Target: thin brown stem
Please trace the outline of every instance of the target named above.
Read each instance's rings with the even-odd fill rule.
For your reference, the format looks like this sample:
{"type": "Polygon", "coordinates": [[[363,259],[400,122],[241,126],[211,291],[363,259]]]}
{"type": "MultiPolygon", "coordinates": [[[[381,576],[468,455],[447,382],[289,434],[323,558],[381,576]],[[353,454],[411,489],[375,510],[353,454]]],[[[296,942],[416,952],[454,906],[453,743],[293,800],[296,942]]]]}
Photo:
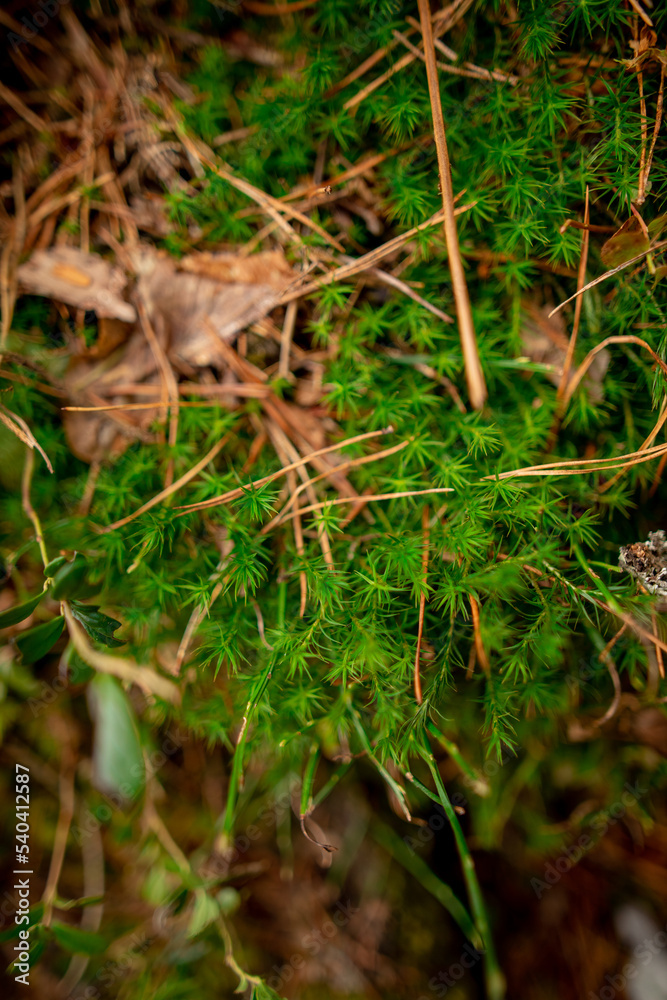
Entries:
{"type": "Polygon", "coordinates": [[[73,750],[66,742],[63,747],[63,756],[61,766],[59,786],[60,808],[55,834],[53,850],[47,880],[42,899],[45,906],[43,920],[44,926],[48,927],[51,920],[53,905],[56,898],[58,882],[64,861],[69,831],[74,811],[75,801],[74,781],[75,771],[73,750]]]}
{"type": "Polygon", "coordinates": [[[434,135],[437,151],[444,216],[444,229],[463,354],[466,378],[471,405],[476,409],[481,409],[487,397],[487,390],[479,358],[470,302],[459,246],[455,217],[450,163],[440,96],[430,11],[428,0],[418,0],[434,129],[434,135]]]}

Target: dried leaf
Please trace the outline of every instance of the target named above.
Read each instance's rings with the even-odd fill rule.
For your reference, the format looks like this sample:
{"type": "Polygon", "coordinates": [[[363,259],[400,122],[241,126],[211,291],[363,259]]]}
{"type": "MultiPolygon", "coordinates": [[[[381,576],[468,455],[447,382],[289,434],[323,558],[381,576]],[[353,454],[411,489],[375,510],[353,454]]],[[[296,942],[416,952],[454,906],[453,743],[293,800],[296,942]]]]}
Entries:
{"type": "Polygon", "coordinates": [[[44,460],[50,472],[53,473],[53,468],[49,459],[42,447],[37,441],[25,421],[19,416],[7,410],[4,406],[0,405],[0,422],[6,426],[15,436],[30,448],[38,451],[44,460]]]}
{"type": "Polygon", "coordinates": [[[51,298],[85,310],[93,310],[101,317],[115,318],[127,322],[134,322],[136,318],[135,308],[121,297],[128,281],[123,270],[96,254],[88,253],[68,246],[57,246],[49,249],[36,251],[29,260],[18,268],[17,275],[20,287],[25,292],[51,298]]]}
{"type": "Polygon", "coordinates": [[[144,301],[153,326],[158,330],[163,325],[167,332],[170,352],[195,365],[205,366],[220,360],[209,331],[211,326],[222,340],[229,341],[240,331],[263,317],[277,305],[281,294],[296,277],[280,251],[266,252],[243,258],[233,254],[194,254],[179,263],[166,255],[143,248],[135,254],[135,266],[139,275],[138,290],[144,301]]]}
{"type": "Polygon", "coordinates": [[[226,284],[254,285],[267,285],[279,291],[283,291],[287,284],[296,277],[281,251],[266,251],[248,257],[244,257],[231,253],[194,253],[182,259],[178,265],[179,270],[202,275],[226,284]]]}
{"type": "Polygon", "coordinates": [[[637,219],[633,217],[625,222],[617,232],[604,243],[600,251],[602,260],[606,267],[613,268],[628,261],[638,254],[648,250],[649,242],[637,219]]]}

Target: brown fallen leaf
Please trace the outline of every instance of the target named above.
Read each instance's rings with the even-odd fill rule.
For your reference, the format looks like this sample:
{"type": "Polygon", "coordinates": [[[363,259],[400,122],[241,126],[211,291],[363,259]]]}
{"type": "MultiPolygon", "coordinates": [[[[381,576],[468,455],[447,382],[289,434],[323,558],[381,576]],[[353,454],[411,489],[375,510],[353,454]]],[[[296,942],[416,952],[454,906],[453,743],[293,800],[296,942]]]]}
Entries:
{"type": "Polygon", "coordinates": [[[114,318],[130,323],[136,321],[136,312],[133,306],[121,297],[128,281],[123,270],[96,254],[83,252],[72,247],[58,246],[49,249],[36,251],[29,260],[18,268],[17,275],[20,288],[24,292],[50,298],[82,309],[95,311],[99,317],[114,318]]]}
{"type": "MultiPolygon", "coordinates": [[[[72,358],[64,379],[70,402],[75,405],[95,405],[129,403],[134,397],[113,389],[123,384],[160,383],[151,349],[139,327],[118,326],[116,321],[101,322],[98,342],[84,354],[72,358]],[[122,335],[126,341],[119,352],[120,342],[113,342],[122,335]]],[[[123,411],[108,413],[65,411],[63,415],[64,427],[70,449],[79,458],[90,463],[119,456],[134,439],[149,440],[148,429],[161,411],[157,401],[155,408],[127,412],[123,411]]]]}
{"type": "Polygon", "coordinates": [[[296,277],[281,252],[271,251],[244,258],[229,253],[211,253],[193,254],[179,262],[165,254],[143,247],[133,253],[133,264],[138,275],[137,294],[141,296],[153,325],[158,328],[164,325],[170,353],[194,365],[203,367],[219,361],[219,355],[211,341],[211,326],[221,340],[229,342],[240,331],[263,317],[277,305],[281,294],[296,277]]]}
{"type": "MultiPolygon", "coordinates": [[[[131,262],[138,276],[135,294],[141,299],[162,349],[176,370],[186,371],[195,381],[200,368],[226,369],[225,355],[221,351],[221,345],[232,340],[237,333],[266,315],[295,276],[281,251],[264,252],[245,258],[229,253],[194,253],[180,262],[145,245],[132,252],[131,262]]],[[[109,318],[101,321],[97,343],[84,354],[72,359],[65,380],[72,405],[122,404],[132,402],[138,390],[161,383],[155,359],[140,324],[130,327],[109,318]]],[[[164,412],[156,396],[156,406],[142,410],[89,413],[67,412],[63,418],[70,449],[81,459],[91,462],[119,455],[133,439],[147,440],[151,423],[164,412]]],[[[301,410],[298,422],[301,434],[316,433],[301,410]]],[[[78,254],[78,272],[87,275],[82,258],[95,256],[78,254]]],[[[221,382],[238,380],[231,371],[223,372],[221,382]]],[[[236,405],[234,397],[220,398],[224,405],[236,405]]]]}

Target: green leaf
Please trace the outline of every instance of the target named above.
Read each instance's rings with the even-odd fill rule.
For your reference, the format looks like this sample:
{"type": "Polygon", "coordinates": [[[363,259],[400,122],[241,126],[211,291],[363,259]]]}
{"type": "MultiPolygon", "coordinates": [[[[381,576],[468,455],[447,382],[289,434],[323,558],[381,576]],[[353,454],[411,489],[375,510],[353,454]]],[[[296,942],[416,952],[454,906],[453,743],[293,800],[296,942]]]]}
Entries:
{"type": "Polygon", "coordinates": [[[0,628],[4,628],[12,626],[24,620],[29,617],[47,593],[46,589],[39,594],[20,605],[16,605],[0,613],[0,628]]]}
{"type": "Polygon", "coordinates": [[[91,605],[86,605],[80,602],[72,601],[71,606],[72,614],[83,626],[92,639],[111,648],[123,645],[124,641],[114,638],[113,633],[122,623],[100,612],[99,606],[91,605]]]}
{"type": "Polygon", "coordinates": [[[251,1000],[285,1000],[282,996],[274,991],[270,986],[262,981],[262,982],[253,985],[253,990],[251,996],[251,1000]]]}
{"type": "Polygon", "coordinates": [[[55,574],[57,570],[67,562],[66,556],[58,556],[51,560],[44,568],[44,576],[51,579],[55,574]]]}
{"type": "Polygon", "coordinates": [[[61,636],[64,626],[64,616],[58,616],[52,620],[41,624],[20,634],[15,640],[16,645],[21,653],[24,664],[31,664],[37,661],[49,651],[61,636]]]}
{"type": "Polygon", "coordinates": [[[220,908],[218,902],[212,897],[208,895],[204,889],[198,889],[195,893],[194,905],[188,928],[187,934],[188,938],[194,938],[210,924],[217,919],[220,913],[220,908]]]}
{"type": "Polygon", "coordinates": [[[57,897],[54,903],[55,908],[62,911],[68,911],[72,909],[83,908],[100,904],[104,899],[103,895],[83,897],[75,900],[64,900],[57,897]]]}
{"type": "Polygon", "coordinates": [[[12,922],[9,928],[0,933],[0,943],[2,943],[13,940],[18,937],[20,929],[27,929],[34,926],[40,922],[44,913],[44,903],[40,903],[33,907],[28,912],[28,923],[19,926],[12,922]]]}
{"type": "Polygon", "coordinates": [[[101,954],[106,950],[108,942],[105,937],[99,934],[83,930],[57,921],[53,921],[51,927],[55,938],[64,950],[77,954],[92,955],[101,954]]]}
{"type": "Polygon", "coordinates": [[[94,767],[94,784],[104,793],[119,795],[125,799],[132,800],[142,791],[145,781],[145,766],[135,716],[128,698],[120,684],[113,676],[99,673],[88,686],[89,705],[95,722],[93,757],[94,767]]]}
{"type": "Polygon", "coordinates": [[[53,598],[59,600],[68,599],[76,595],[81,589],[88,567],[87,559],[78,552],[71,562],[67,562],[58,569],[53,579],[52,592],[53,598]]]}

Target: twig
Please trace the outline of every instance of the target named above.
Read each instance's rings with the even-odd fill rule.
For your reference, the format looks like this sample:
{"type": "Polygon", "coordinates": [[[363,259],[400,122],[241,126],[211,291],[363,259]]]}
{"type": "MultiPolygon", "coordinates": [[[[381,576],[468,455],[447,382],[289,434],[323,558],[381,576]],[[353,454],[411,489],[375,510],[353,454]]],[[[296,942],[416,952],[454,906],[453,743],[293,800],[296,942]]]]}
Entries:
{"type": "MultiPolygon", "coordinates": [[[[363,498],[364,503],[375,501],[389,500],[450,492],[454,492],[453,488],[430,488],[430,489],[381,494],[364,495],[363,498]]],[[[328,500],[302,508],[299,513],[304,514],[330,506],[334,506],[347,503],[353,503],[358,502],[360,498],[357,495],[352,497],[339,497],[328,500]]],[[[281,524],[295,516],[293,511],[276,523],[281,524]]]]}
{"type": "MultiPolygon", "coordinates": [[[[88,825],[89,814],[86,807],[78,802],[77,813],[80,828],[86,828],[87,836],[83,837],[80,846],[83,868],[83,896],[87,898],[97,898],[102,900],[104,896],[104,854],[102,840],[99,830],[95,825],[88,825]]],[[[91,958],[84,955],[73,955],[65,974],[58,984],[59,996],[68,997],[72,995],[76,986],[84,974],[91,958]]],[[[102,901],[95,904],[86,906],[81,917],[80,930],[96,933],[98,931],[103,917],[104,905],[102,901]]]]}
{"type": "Polygon", "coordinates": [[[602,275],[588,283],[584,287],[577,290],[577,292],[562,302],[549,313],[547,318],[550,318],[563,308],[567,304],[575,299],[591,288],[597,285],[631,265],[641,260],[649,254],[657,252],[667,246],[667,240],[663,240],[659,242],[612,269],[608,270],[602,275]]]}
{"type": "Polygon", "coordinates": [[[231,435],[227,434],[211,448],[205,456],[174,483],[164,489],[144,504],[134,512],[108,526],[98,529],[102,533],[107,533],[128,523],[141,515],[163,500],[172,495],[198,475],[220,451],[229,439],[231,435]]]}
{"type": "Polygon", "coordinates": [[[36,449],[40,454],[44,460],[50,473],[54,472],[52,465],[47,455],[34,436],[26,422],[18,415],[7,410],[4,406],[0,405],[0,421],[27,446],[29,451],[36,449]]]}
{"type": "Polygon", "coordinates": [[[493,474],[483,477],[483,481],[494,480],[501,480],[521,475],[528,476],[551,475],[577,475],[597,471],[607,471],[627,465],[640,464],[658,457],[667,451],[667,443],[649,449],[641,450],[615,457],[600,459],[578,460],[556,462],[493,474]]]}
{"type": "MultiPolygon", "coordinates": [[[[344,110],[350,110],[362,103],[368,95],[376,90],[395,74],[413,62],[416,57],[413,53],[408,52],[384,73],[372,81],[344,104],[344,110]]],[[[456,0],[452,4],[436,13],[433,17],[435,28],[434,33],[436,37],[451,29],[460,19],[475,0],[456,0]]],[[[360,67],[328,93],[333,94],[361,75],[392,49],[395,42],[380,50],[367,60],[360,67]]]]}
{"type": "Polygon", "coordinates": [[[285,505],[275,516],[273,520],[263,527],[260,533],[263,534],[269,531],[297,501],[298,497],[302,492],[323,479],[327,478],[333,473],[345,470],[387,457],[407,447],[410,441],[406,440],[386,450],[364,456],[360,456],[341,463],[326,472],[305,481],[292,494],[289,501],[285,505]]]}
{"type": "MultiPolygon", "coordinates": [[[[563,397],[567,385],[578,336],[580,319],[583,300],[583,295],[579,295],[576,303],[571,337],[569,341],[560,382],[557,391],[557,401],[563,397]]],[[[590,236],[588,227],[590,218],[589,189],[587,184],[585,198],[584,221],[585,227],[583,231],[577,283],[578,289],[582,289],[585,283],[585,277],[588,255],[590,236]]]]}
{"type": "MultiPolygon", "coordinates": [[[[160,372],[163,388],[163,402],[169,401],[170,405],[169,439],[169,445],[172,450],[176,443],[178,430],[179,392],[175,376],[170,363],[154,331],[145,304],[139,294],[136,299],[137,312],[145,335],[157,366],[160,372]]],[[[173,478],[173,458],[169,458],[164,487],[169,488],[173,478]]]]}
{"type": "Polygon", "coordinates": [[[631,6],[648,27],[653,27],[653,23],[650,17],[648,16],[639,3],[638,0],[628,0],[631,6]]]}
{"type": "MultiPolygon", "coordinates": [[[[288,487],[293,498],[293,504],[295,512],[295,516],[293,519],[293,526],[295,545],[297,553],[300,557],[303,557],[305,550],[302,523],[300,516],[298,496],[295,495],[297,491],[296,482],[294,471],[290,471],[287,475],[288,487]]],[[[302,568],[299,573],[300,591],[300,606],[299,615],[302,619],[306,611],[307,596],[307,577],[305,572],[302,568]]]]}
{"type": "MultiPolygon", "coordinates": [[[[651,169],[656,145],[662,121],[663,111],[665,74],[666,70],[664,64],[661,64],[661,75],[656,107],[656,115],[651,145],[643,174],[641,178],[642,188],[642,195],[644,195],[646,190],[651,169]]],[[[638,204],[643,203],[637,198],[638,204]]]]}
{"type": "MultiPolygon", "coordinates": [[[[576,301],[572,332],[570,337],[556,396],[556,406],[548,441],[545,449],[547,453],[551,451],[555,444],[562,419],[564,410],[564,403],[563,399],[567,387],[573,358],[578,336],[580,319],[583,302],[583,294],[576,301]]],[[[587,184],[585,198],[584,223],[578,272],[577,284],[578,290],[584,287],[590,236],[589,226],[590,218],[589,193],[589,187],[587,184]]]]}
{"type": "Polygon", "coordinates": [[[435,58],[429,0],[418,0],[426,60],[426,65],[438,161],[444,217],[444,228],[465,368],[466,378],[471,405],[476,409],[481,409],[487,397],[487,391],[478,353],[470,303],[459,246],[455,218],[451,173],[435,58]]]}
{"type": "Polygon", "coordinates": [[[474,645],[477,659],[487,676],[490,674],[490,665],[482,640],[480,625],[479,605],[475,597],[471,594],[469,595],[474,634],[474,645]]]}
{"type": "MultiPolygon", "coordinates": [[[[665,670],[662,650],[659,646],[655,646],[655,652],[659,676],[663,679],[665,678],[665,670]]],[[[657,617],[654,609],[651,616],[651,621],[654,634],[657,633],[658,624],[657,623],[657,617]]],[[[654,697],[657,692],[657,683],[653,695],[654,697]]]]}
{"type": "MultiPolygon", "coordinates": [[[[658,420],[650,433],[638,449],[639,452],[646,450],[657,436],[667,420],[667,397],[664,397],[662,407],[658,420]]],[[[625,469],[621,469],[606,482],[598,488],[598,493],[603,493],[610,489],[624,474],[625,469]]],[[[661,463],[667,458],[664,454],[661,463]]],[[[657,470],[660,471],[660,465],[657,470]]]]}
{"type": "Polygon", "coordinates": [[[27,448],[22,479],[22,506],[27,516],[33,525],[35,532],[35,538],[38,544],[44,567],[46,567],[49,561],[48,554],[46,549],[40,520],[32,505],[30,497],[30,489],[34,464],[34,453],[32,449],[27,448]]]}
{"type": "MultiPolygon", "coordinates": [[[[290,441],[282,429],[273,421],[267,421],[267,429],[277,454],[281,461],[285,461],[286,457],[290,455],[298,455],[298,451],[290,441]]],[[[335,568],[330,540],[323,524],[317,523],[317,536],[326,565],[332,570],[335,568]]],[[[308,476],[304,465],[300,464],[296,470],[301,478],[308,497],[312,504],[317,502],[317,496],[313,486],[308,480],[308,476]]],[[[301,510],[297,506],[291,517],[300,521],[301,510]]]]}
{"type": "Polygon", "coordinates": [[[206,507],[214,506],[237,499],[248,489],[255,489],[268,483],[307,463],[320,456],[336,451],[341,448],[390,433],[394,431],[393,426],[376,431],[366,432],[362,434],[315,451],[294,461],[290,464],[283,467],[276,472],[255,480],[243,487],[239,487],[205,501],[195,504],[185,505],[178,509],[185,510],[202,509],[206,507]]]}
{"type": "Polygon", "coordinates": [[[602,726],[615,715],[620,703],[621,695],[621,685],[617,670],[614,662],[610,655],[610,651],[627,628],[626,624],[623,624],[621,628],[612,638],[598,656],[598,660],[605,663],[611,677],[614,688],[614,697],[609,707],[603,716],[593,722],[594,727],[602,726]]]}
{"type": "Polygon", "coordinates": [[[255,14],[262,16],[285,16],[312,6],[318,2],[318,0],[291,0],[291,2],[278,2],[275,4],[264,2],[260,0],[243,0],[243,6],[248,10],[255,14]]]}
{"type": "MultiPolygon", "coordinates": [[[[359,258],[343,265],[315,280],[305,285],[284,291],[279,301],[281,305],[293,299],[309,295],[334,282],[343,280],[363,271],[371,271],[378,262],[392,253],[406,243],[419,232],[443,221],[445,213],[439,212],[423,223],[390,240],[381,246],[363,255],[359,258]]],[[[457,216],[470,209],[473,204],[466,204],[454,210],[454,215],[457,216]]],[[[451,318],[438,310],[438,314],[445,322],[452,322],[451,318]]],[[[425,302],[421,303],[433,311],[431,304],[425,302]]]]}
{"type": "Polygon", "coordinates": [[[278,377],[285,380],[289,379],[290,373],[290,353],[297,312],[297,300],[292,300],[286,307],[282,332],[279,363],[278,373],[278,377]]]}
{"type": "Polygon", "coordinates": [[[564,398],[564,406],[568,403],[583,377],[597,354],[610,344],[631,343],[646,349],[654,360],[660,367],[663,373],[667,378],[667,365],[650,346],[646,341],[634,335],[614,335],[607,338],[590,351],[567,386],[564,398]]]}
{"type": "Polygon", "coordinates": [[[48,927],[51,921],[53,905],[56,897],[58,883],[64,861],[70,827],[74,811],[75,801],[74,781],[75,773],[75,756],[72,748],[67,742],[63,742],[59,786],[60,807],[54,840],[54,844],[46,883],[42,898],[44,908],[43,925],[48,927]]]}

